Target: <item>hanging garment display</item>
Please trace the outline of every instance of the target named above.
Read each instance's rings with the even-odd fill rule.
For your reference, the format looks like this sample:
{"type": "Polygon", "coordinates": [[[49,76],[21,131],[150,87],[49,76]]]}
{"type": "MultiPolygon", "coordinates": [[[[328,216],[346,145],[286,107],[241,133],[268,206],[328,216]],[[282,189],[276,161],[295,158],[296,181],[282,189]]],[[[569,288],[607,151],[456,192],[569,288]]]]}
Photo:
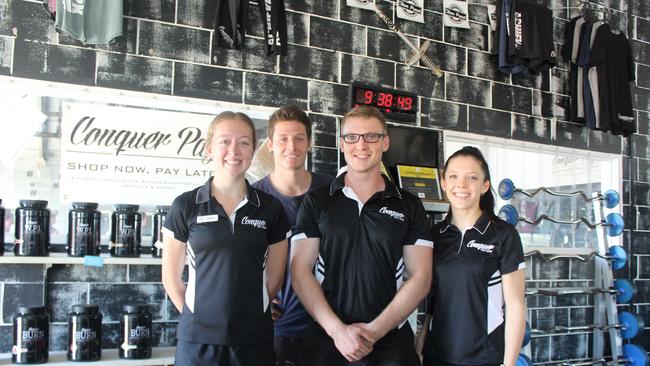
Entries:
{"type": "Polygon", "coordinates": [[[76,39],[86,44],[107,44],[117,37],[121,36],[123,31],[123,1],[91,0],[58,0],[56,3],[56,18],[55,22],[57,31],[67,33],[76,39]]]}
{"type": "Polygon", "coordinates": [[[243,47],[246,33],[246,27],[248,20],[248,1],[242,0],[216,0],[216,16],[215,29],[217,44],[219,47],[233,49],[240,49],[243,47]]]}
{"type": "Polygon", "coordinates": [[[497,3],[497,13],[499,21],[497,25],[497,36],[499,59],[499,70],[508,73],[519,73],[524,71],[532,76],[548,70],[557,64],[557,56],[553,39],[553,19],[551,10],[547,7],[534,1],[524,0],[502,0],[497,3]]]}
{"type": "Polygon", "coordinates": [[[604,24],[597,29],[590,55],[589,65],[597,68],[599,99],[599,115],[602,125],[608,122],[610,131],[614,134],[628,136],[637,131],[632,105],[630,83],[635,80],[635,71],[631,47],[626,35],[618,30],[612,30],[608,24],[604,24]]]}
{"type": "Polygon", "coordinates": [[[527,69],[525,65],[515,63],[508,55],[508,48],[510,33],[509,21],[510,15],[509,11],[512,4],[512,0],[499,0],[497,3],[497,12],[498,18],[495,41],[498,55],[498,66],[499,70],[505,73],[517,74],[527,69]]]}
{"type": "MultiPolygon", "coordinates": [[[[606,131],[620,135],[627,136],[636,131],[635,120],[632,108],[630,84],[636,78],[630,44],[625,34],[617,30],[612,30],[605,20],[590,21],[591,15],[583,10],[583,14],[570,20],[565,31],[565,44],[562,54],[571,63],[570,78],[570,94],[571,98],[569,118],[575,122],[584,122],[587,128],[606,131]]],[[[600,13],[603,9],[595,9],[600,13]]]]}
{"type": "MultiPolygon", "coordinates": [[[[577,62],[579,39],[580,32],[585,21],[584,17],[580,16],[572,19],[568,24],[565,30],[565,43],[562,50],[562,54],[564,59],[569,62],[570,66],[569,89],[570,99],[569,120],[575,122],[579,122],[583,119],[578,117],[578,110],[585,110],[581,103],[583,97],[580,97],[580,107],[579,109],[578,86],[578,74],[582,75],[582,70],[578,71],[577,62]]],[[[580,75],[580,81],[582,81],[582,77],[580,75]]]]}
{"type": "MultiPolygon", "coordinates": [[[[589,65],[588,69],[585,71],[587,73],[586,77],[588,78],[590,89],[591,94],[593,102],[593,128],[597,129],[606,130],[608,129],[608,122],[601,120],[600,115],[600,100],[598,82],[598,76],[597,67],[589,65]]],[[[598,28],[604,24],[601,20],[593,24],[590,41],[590,49],[593,48],[596,33],[598,28]]]]}
{"type": "Polygon", "coordinates": [[[579,93],[578,97],[582,99],[582,116],[588,128],[595,128],[595,116],[594,107],[588,75],[590,53],[591,51],[590,41],[594,23],[586,22],[582,28],[577,63],[580,75],[581,83],[578,85],[579,93]]]}
{"type": "Polygon", "coordinates": [[[287,47],[287,29],[285,8],[283,0],[259,0],[258,4],[261,14],[263,22],[266,44],[267,56],[280,55],[286,55],[287,47]]]}

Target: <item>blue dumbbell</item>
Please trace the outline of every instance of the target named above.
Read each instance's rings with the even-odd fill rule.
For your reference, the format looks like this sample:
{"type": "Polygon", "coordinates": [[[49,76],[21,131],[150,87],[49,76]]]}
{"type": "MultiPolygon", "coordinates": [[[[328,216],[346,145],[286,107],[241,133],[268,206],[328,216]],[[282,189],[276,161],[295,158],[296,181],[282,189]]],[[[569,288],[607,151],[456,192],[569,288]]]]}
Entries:
{"type": "Polygon", "coordinates": [[[614,282],[614,286],[617,291],[616,300],[619,304],[629,303],[636,294],[636,289],[629,280],[625,279],[616,279],[614,282]]]}
{"type": "Polygon", "coordinates": [[[505,200],[511,199],[516,192],[521,193],[529,197],[533,197],[538,193],[542,191],[546,192],[551,195],[563,197],[582,196],[583,199],[588,202],[595,200],[600,200],[604,201],[607,208],[614,208],[620,203],[620,195],[615,190],[609,190],[595,197],[588,197],[584,192],[580,191],[564,193],[565,192],[556,192],[544,187],[537,188],[533,193],[529,193],[523,190],[516,188],[512,180],[506,178],[501,181],[498,186],[498,193],[501,198],[505,200]]]}
{"type": "Polygon", "coordinates": [[[529,357],[524,354],[520,354],[517,359],[516,362],[516,366],[533,366],[533,362],[532,361],[529,357]]]}
{"type": "Polygon", "coordinates": [[[639,315],[628,312],[621,312],[618,316],[619,326],[621,329],[621,337],[624,339],[631,339],[635,337],[643,331],[645,327],[643,319],[639,315]]]}
{"type": "Polygon", "coordinates": [[[627,255],[625,250],[622,246],[614,245],[608,249],[608,255],[604,258],[612,260],[612,269],[617,270],[622,269],[627,263],[627,255]]]}
{"type": "Polygon", "coordinates": [[[618,236],[624,231],[624,222],[622,216],[617,213],[612,213],[608,214],[605,220],[605,223],[591,223],[584,217],[574,220],[562,220],[553,218],[546,215],[542,215],[535,219],[534,221],[524,217],[520,217],[517,210],[513,205],[507,204],[502,207],[499,211],[498,216],[515,227],[518,221],[522,221],[534,225],[538,225],[543,220],[561,224],[575,224],[582,223],[586,225],[589,229],[593,229],[601,225],[607,227],[607,234],[610,236],[618,236]]]}
{"type": "Polygon", "coordinates": [[[623,358],[616,361],[620,363],[625,363],[629,364],[633,366],[648,366],[649,362],[648,354],[644,348],[638,345],[632,344],[624,344],[623,347],[623,358]]]}

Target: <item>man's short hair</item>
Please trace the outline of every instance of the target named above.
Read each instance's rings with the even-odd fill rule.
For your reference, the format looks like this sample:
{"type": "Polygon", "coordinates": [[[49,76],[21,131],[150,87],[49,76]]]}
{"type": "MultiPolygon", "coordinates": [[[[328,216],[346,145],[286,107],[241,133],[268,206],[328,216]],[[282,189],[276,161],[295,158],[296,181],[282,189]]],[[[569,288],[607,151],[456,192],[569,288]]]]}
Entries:
{"type": "Polygon", "coordinates": [[[373,118],[378,120],[381,123],[383,131],[386,132],[387,130],[386,120],[383,114],[379,110],[374,107],[362,105],[355,107],[346,113],[342,119],[340,127],[342,131],[347,118],[357,117],[360,118],[369,119],[373,118]]]}
{"type": "Polygon", "coordinates": [[[309,118],[305,112],[300,108],[294,105],[290,105],[278,109],[269,117],[269,121],[267,127],[267,135],[270,139],[273,136],[275,124],[282,121],[296,121],[304,125],[308,139],[311,140],[311,122],[309,118]]]}

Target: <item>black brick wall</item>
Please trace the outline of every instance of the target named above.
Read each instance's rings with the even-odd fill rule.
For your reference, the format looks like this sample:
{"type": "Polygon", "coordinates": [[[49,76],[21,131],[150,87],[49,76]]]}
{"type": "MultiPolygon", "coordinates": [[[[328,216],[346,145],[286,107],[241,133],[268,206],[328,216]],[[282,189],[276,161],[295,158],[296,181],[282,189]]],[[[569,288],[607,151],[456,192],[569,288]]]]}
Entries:
{"type": "MultiPolygon", "coordinates": [[[[534,78],[500,73],[494,66],[494,57],[489,54],[490,41],[485,0],[470,4],[470,30],[444,28],[442,24],[442,1],[425,0],[425,24],[396,20],[416,46],[431,40],[427,53],[445,72],[444,78],[434,79],[426,68],[404,64],[408,49],[372,12],[348,7],[343,0],[286,1],[289,45],[287,57],[266,57],[260,16],[256,4],[251,4],[245,50],[226,50],[215,47],[213,11],[206,0],[125,0],[124,36],[105,46],[85,46],[66,34],[58,34],[38,0],[0,0],[0,75],[181,96],[274,107],[292,103],[307,109],[314,122],[314,148],[309,162],[316,171],[333,174],[338,167],[337,124],[347,109],[348,84],[355,81],[405,89],[419,94],[420,113],[416,124],[423,128],[448,129],[559,146],[621,154],[624,159],[623,206],[627,227],[623,242],[632,255],[631,265],[616,274],[633,279],[639,290],[634,306],[623,306],[640,313],[650,325],[650,149],[650,4],[641,0],[613,0],[604,2],[615,11],[615,23],[626,29],[632,45],[637,74],[633,94],[639,132],[628,141],[568,122],[568,65],[561,61],[557,68],[534,78]]],[[[163,293],[159,266],[106,266],[99,270],[76,266],[56,265],[49,270],[49,283],[43,284],[43,266],[4,265],[0,267],[0,353],[11,349],[11,317],[17,305],[43,300],[44,284],[49,288],[47,299],[53,319],[53,349],[65,349],[65,320],[71,303],[93,301],[102,304],[106,319],[106,346],[116,344],[118,304],[129,299],[154,303],[156,345],[174,345],[176,310],[163,293]]],[[[547,297],[530,295],[527,300],[533,326],[584,324],[592,319],[591,298],[584,296],[547,297]]],[[[590,264],[567,260],[546,263],[530,259],[527,277],[529,287],[584,286],[592,275],[590,264]]],[[[532,350],[535,363],[550,363],[588,356],[591,339],[587,334],[534,337],[532,350]]],[[[576,11],[555,11],[554,40],[560,45],[566,23],[576,11]]],[[[577,4],[576,0],[545,0],[551,8],[577,4]]],[[[378,2],[388,16],[395,14],[389,2],[378,2]]],[[[650,349],[650,335],[638,341],[650,349]]]]}

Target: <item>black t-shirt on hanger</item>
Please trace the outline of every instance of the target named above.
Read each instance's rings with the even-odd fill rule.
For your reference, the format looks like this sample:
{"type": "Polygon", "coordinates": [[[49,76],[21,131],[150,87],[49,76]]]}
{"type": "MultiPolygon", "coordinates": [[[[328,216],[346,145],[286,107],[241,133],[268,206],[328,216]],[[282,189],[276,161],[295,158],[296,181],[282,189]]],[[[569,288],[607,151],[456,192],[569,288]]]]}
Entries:
{"type": "Polygon", "coordinates": [[[608,24],[603,24],[597,31],[590,57],[590,65],[598,67],[598,73],[600,96],[600,117],[609,119],[612,133],[627,136],[637,131],[632,106],[630,82],[635,80],[635,74],[631,48],[628,40],[624,33],[613,34],[608,24]]]}

